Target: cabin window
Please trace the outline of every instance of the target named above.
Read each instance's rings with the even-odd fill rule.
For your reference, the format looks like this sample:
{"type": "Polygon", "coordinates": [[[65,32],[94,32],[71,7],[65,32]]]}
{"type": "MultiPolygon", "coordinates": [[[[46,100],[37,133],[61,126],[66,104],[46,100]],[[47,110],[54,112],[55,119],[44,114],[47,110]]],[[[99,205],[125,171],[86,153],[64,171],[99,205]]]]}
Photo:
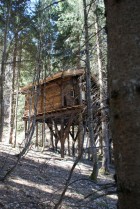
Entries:
{"type": "Polygon", "coordinates": [[[71,90],[70,92],[70,96],[74,98],[75,94],[74,96],[74,90],[71,90]]]}
{"type": "Polygon", "coordinates": [[[75,93],[74,90],[70,90],[65,96],[64,94],[64,104],[65,108],[67,106],[72,106],[74,102],[75,93]]]}
{"type": "Polygon", "coordinates": [[[67,105],[67,100],[65,95],[64,97],[64,107],[68,106],[67,105]]]}

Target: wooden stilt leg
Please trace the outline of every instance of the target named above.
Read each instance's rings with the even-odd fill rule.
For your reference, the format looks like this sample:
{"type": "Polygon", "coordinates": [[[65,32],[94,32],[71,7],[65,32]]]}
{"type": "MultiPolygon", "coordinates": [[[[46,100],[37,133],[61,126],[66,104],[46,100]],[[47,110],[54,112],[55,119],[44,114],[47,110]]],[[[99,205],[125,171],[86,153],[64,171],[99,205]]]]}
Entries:
{"type": "Polygon", "coordinates": [[[42,125],[42,146],[44,150],[45,144],[45,122],[43,122],[42,125]]]}
{"type": "Polygon", "coordinates": [[[36,139],[35,146],[38,147],[38,122],[36,122],[36,139]]]}
{"type": "Polygon", "coordinates": [[[83,122],[82,113],[80,113],[79,116],[78,121],[79,119],[79,128],[78,141],[78,154],[80,155],[82,151],[83,147],[83,141],[82,143],[83,139],[83,122]]]}
{"type": "Polygon", "coordinates": [[[54,140],[53,142],[54,138],[53,135],[54,137],[53,129],[53,124],[50,124],[50,136],[51,144],[53,151],[55,149],[54,146],[54,140]]]}
{"type": "Polygon", "coordinates": [[[60,134],[61,138],[60,136],[61,146],[61,157],[64,157],[64,153],[65,147],[64,148],[65,140],[69,135],[70,131],[70,128],[73,122],[74,116],[74,114],[72,114],[69,119],[67,124],[64,129],[64,120],[61,121],[61,129],[60,134]]]}
{"type": "Polygon", "coordinates": [[[25,121],[25,138],[26,140],[27,132],[27,121],[25,121]]]}
{"type": "Polygon", "coordinates": [[[72,126],[72,130],[69,132],[71,137],[72,137],[72,156],[75,156],[75,144],[79,134],[79,125],[78,128],[76,135],[75,134],[74,123],[72,126]]]}
{"type": "Polygon", "coordinates": [[[72,141],[73,139],[72,146],[72,155],[75,156],[75,146],[74,133],[74,123],[72,126],[72,141]]]}
{"type": "Polygon", "coordinates": [[[61,157],[64,158],[64,152],[65,148],[64,145],[65,141],[64,136],[64,121],[62,118],[61,122],[61,126],[60,135],[61,149],[61,157]]]}
{"type": "Polygon", "coordinates": [[[69,134],[67,140],[68,138],[68,154],[70,157],[71,152],[70,151],[70,141],[69,134]]]}

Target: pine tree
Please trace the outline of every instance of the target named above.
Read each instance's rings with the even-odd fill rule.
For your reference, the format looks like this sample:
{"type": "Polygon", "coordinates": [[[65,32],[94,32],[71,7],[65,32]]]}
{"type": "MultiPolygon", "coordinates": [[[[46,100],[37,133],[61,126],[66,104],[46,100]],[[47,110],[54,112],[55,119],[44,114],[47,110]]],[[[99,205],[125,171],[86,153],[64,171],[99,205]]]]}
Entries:
{"type": "Polygon", "coordinates": [[[93,127],[93,111],[92,107],[91,92],[91,71],[90,62],[89,45],[89,41],[88,24],[88,19],[87,8],[87,4],[86,0],[83,0],[84,18],[85,37],[86,57],[86,61],[85,59],[86,65],[86,90],[87,108],[87,124],[89,132],[90,142],[91,147],[92,151],[93,159],[93,170],[91,176],[92,179],[96,181],[97,180],[98,170],[97,153],[96,147],[94,134],[93,127]]]}
{"type": "MultiPolygon", "coordinates": [[[[10,113],[10,128],[9,143],[12,144],[15,137],[14,130],[15,126],[15,122],[16,114],[15,116],[16,108],[16,96],[15,92],[17,92],[19,88],[19,82],[18,84],[19,78],[19,69],[17,68],[18,56],[18,51],[22,50],[19,48],[20,44],[19,43],[21,42],[24,32],[22,28],[24,23],[29,20],[29,18],[27,14],[26,15],[27,0],[23,0],[21,1],[16,1],[12,2],[11,9],[10,29],[10,31],[13,37],[13,43],[11,61],[12,59],[12,65],[11,69],[12,73],[12,88],[11,92],[10,113]]],[[[28,28],[23,29],[26,31],[27,29],[28,28]]]]}
{"type": "Polygon", "coordinates": [[[139,140],[140,134],[140,114],[139,105],[140,99],[139,95],[140,91],[140,58],[139,60],[140,49],[139,45],[140,41],[140,1],[138,0],[133,1],[129,0],[123,1],[105,0],[107,20],[108,42],[108,73],[109,91],[111,119],[111,127],[112,135],[114,146],[114,152],[116,171],[118,190],[118,195],[119,199],[118,203],[119,209],[139,209],[140,207],[140,144],[139,140]]]}
{"type": "Polygon", "coordinates": [[[54,49],[56,58],[54,65],[60,69],[80,68],[81,66],[81,59],[80,55],[81,51],[81,42],[82,30],[80,26],[82,25],[82,19],[81,14],[80,1],[74,1],[66,0],[68,1],[61,2],[56,9],[56,13],[58,16],[56,23],[58,32],[57,31],[57,35],[54,49]]]}
{"type": "Polygon", "coordinates": [[[6,60],[7,46],[8,38],[9,24],[10,20],[11,6],[11,1],[1,1],[1,7],[5,8],[1,12],[3,16],[3,18],[1,22],[2,26],[3,26],[3,30],[0,32],[4,34],[4,36],[2,38],[2,49],[1,60],[1,64],[0,81],[0,141],[2,141],[3,135],[4,119],[4,89],[5,73],[6,60]],[[6,12],[4,11],[5,9],[6,11],[6,12]]]}

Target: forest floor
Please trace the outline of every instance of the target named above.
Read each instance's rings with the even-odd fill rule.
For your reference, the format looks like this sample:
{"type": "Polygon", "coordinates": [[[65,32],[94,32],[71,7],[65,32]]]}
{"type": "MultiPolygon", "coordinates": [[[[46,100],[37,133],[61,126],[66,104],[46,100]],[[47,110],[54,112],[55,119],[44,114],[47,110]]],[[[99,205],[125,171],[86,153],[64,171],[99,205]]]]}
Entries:
{"type": "MultiPolygon", "coordinates": [[[[67,156],[63,159],[60,158],[60,154],[57,154],[46,150],[42,152],[36,150],[32,148],[22,159],[8,179],[4,182],[0,181],[0,208],[5,209],[54,209],[55,204],[57,203],[63,190],[70,171],[75,159],[71,157],[67,156]]],[[[112,167],[110,175],[103,175],[99,174],[97,183],[95,183],[89,179],[92,169],[92,162],[88,160],[82,159],[78,164],[74,170],[71,180],[64,198],[61,205],[61,209],[72,209],[70,208],[79,209],[116,209],[117,199],[115,192],[116,189],[114,185],[113,174],[113,169],[112,167]]],[[[17,158],[15,155],[19,152],[19,149],[15,149],[8,145],[0,143],[0,177],[2,177],[11,167],[15,165],[17,158]]]]}

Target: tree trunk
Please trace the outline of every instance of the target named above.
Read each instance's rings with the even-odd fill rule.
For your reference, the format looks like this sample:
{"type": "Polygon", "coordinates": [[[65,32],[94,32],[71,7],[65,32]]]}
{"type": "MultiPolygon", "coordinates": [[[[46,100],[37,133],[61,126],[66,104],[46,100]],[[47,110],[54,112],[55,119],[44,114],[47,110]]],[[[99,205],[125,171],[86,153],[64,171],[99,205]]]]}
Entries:
{"type": "Polygon", "coordinates": [[[20,72],[21,68],[22,54],[22,39],[19,44],[19,48],[20,46],[18,56],[17,72],[17,77],[15,85],[16,89],[16,97],[15,95],[16,99],[15,97],[16,102],[15,109],[15,119],[14,123],[15,129],[14,139],[13,146],[16,147],[17,139],[17,129],[18,123],[17,121],[18,117],[17,112],[18,114],[18,107],[19,91],[19,86],[20,72]]]}
{"type": "Polygon", "coordinates": [[[86,55],[86,90],[87,108],[87,123],[89,132],[90,142],[91,147],[93,156],[93,170],[91,176],[91,177],[93,180],[97,180],[98,171],[97,160],[97,152],[94,138],[93,123],[93,113],[92,109],[91,92],[91,72],[89,56],[89,39],[88,28],[87,13],[86,6],[87,8],[86,1],[87,0],[83,0],[84,14],[84,19],[85,37],[86,55]]]}
{"type": "Polygon", "coordinates": [[[15,101],[16,99],[15,103],[16,101],[15,108],[15,114],[14,127],[14,136],[13,147],[15,148],[16,147],[17,139],[17,118],[18,104],[19,95],[18,92],[19,88],[17,88],[16,96],[15,101]]]}
{"type": "Polygon", "coordinates": [[[14,45],[13,58],[13,64],[12,69],[13,73],[12,82],[12,90],[11,101],[11,105],[10,109],[11,107],[10,122],[10,130],[9,143],[12,144],[13,142],[13,137],[14,139],[13,135],[14,131],[15,119],[15,112],[16,102],[15,89],[17,88],[18,74],[16,67],[17,51],[18,39],[18,35],[19,34],[15,33],[15,41],[14,45]]]}
{"type": "Polygon", "coordinates": [[[107,86],[105,82],[105,79],[103,75],[102,55],[101,48],[101,40],[99,32],[100,28],[99,27],[99,22],[96,5],[95,6],[95,24],[96,38],[97,52],[98,66],[99,80],[100,90],[99,88],[100,94],[100,99],[101,117],[101,128],[102,126],[101,135],[103,136],[101,136],[103,151],[102,167],[101,170],[103,173],[104,174],[108,174],[109,172],[109,146],[108,123],[107,116],[108,110],[106,100],[107,102],[107,86]]]}
{"type": "Polygon", "coordinates": [[[119,209],[140,209],[140,107],[139,109],[140,101],[140,32],[140,0],[131,1],[133,0],[121,0],[117,1],[111,0],[105,0],[107,20],[108,42],[108,75],[110,103],[111,115],[111,125],[112,135],[114,146],[114,151],[116,170],[119,200],[118,200],[119,209]]]}
{"type": "Polygon", "coordinates": [[[81,63],[80,54],[81,50],[80,45],[80,35],[78,33],[77,38],[78,47],[77,50],[77,69],[80,69],[81,67],[81,63]]]}
{"type": "Polygon", "coordinates": [[[3,134],[4,120],[4,100],[3,93],[4,89],[3,89],[5,78],[5,66],[6,58],[7,42],[7,38],[8,32],[9,22],[11,7],[11,2],[8,6],[7,10],[6,19],[5,26],[4,37],[3,44],[2,57],[1,66],[0,81],[0,141],[2,141],[3,134]]]}

